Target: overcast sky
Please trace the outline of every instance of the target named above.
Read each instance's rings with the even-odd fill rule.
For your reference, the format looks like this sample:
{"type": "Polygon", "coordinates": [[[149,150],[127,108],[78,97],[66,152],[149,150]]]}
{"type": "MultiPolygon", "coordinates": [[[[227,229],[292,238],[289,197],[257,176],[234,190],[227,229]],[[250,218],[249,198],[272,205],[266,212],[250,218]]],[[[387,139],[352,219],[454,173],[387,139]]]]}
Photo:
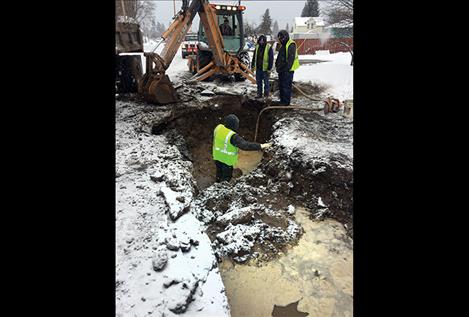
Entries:
{"type": "MultiPolygon", "coordinates": [[[[306,0],[242,0],[241,4],[247,7],[244,14],[244,19],[250,22],[254,22],[259,26],[261,19],[261,17],[268,7],[273,21],[277,20],[280,29],[284,29],[287,23],[292,26],[294,18],[301,16],[301,12],[305,4],[306,0]]],[[[156,2],[156,21],[165,23],[164,24],[167,28],[174,14],[174,9],[173,0],[151,0],[156,2]]],[[[229,4],[233,5],[238,4],[237,0],[226,1],[222,0],[211,0],[210,3],[219,4],[229,4]]],[[[193,20],[192,30],[194,31],[198,29],[199,19],[197,15],[193,20]]],[[[176,0],[176,13],[181,7],[183,1],[176,0]]],[[[320,10],[324,6],[325,2],[319,1],[320,10]]]]}

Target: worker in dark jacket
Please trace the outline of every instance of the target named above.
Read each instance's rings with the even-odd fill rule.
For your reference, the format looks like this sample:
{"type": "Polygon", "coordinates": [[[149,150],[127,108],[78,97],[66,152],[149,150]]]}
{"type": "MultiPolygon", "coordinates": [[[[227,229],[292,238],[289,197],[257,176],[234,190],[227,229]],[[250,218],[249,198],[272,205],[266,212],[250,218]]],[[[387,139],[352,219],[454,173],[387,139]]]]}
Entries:
{"type": "Polygon", "coordinates": [[[238,158],[238,148],[239,148],[245,151],[256,151],[270,147],[271,143],[260,144],[258,143],[245,141],[237,132],[239,128],[239,120],[236,115],[230,114],[225,119],[223,124],[219,124],[214,130],[213,138],[212,155],[215,162],[217,171],[216,174],[216,182],[229,181],[232,179],[233,167],[237,162],[238,158]]]}
{"type": "Polygon", "coordinates": [[[252,70],[256,72],[257,90],[257,94],[256,98],[262,98],[263,82],[264,84],[264,97],[269,97],[270,88],[269,85],[270,73],[272,69],[273,65],[274,54],[271,45],[267,43],[266,35],[260,35],[257,42],[253,56],[252,63],[252,70]]]}
{"type": "Polygon", "coordinates": [[[224,23],[219,26],[220,30],[222,36],[232,36],[233,34],[232,30],[230,26],[229,21],[227,17],[224,18],[224,23]]]}
{"type": "Polygon", "coordinates": [[[299,63],[296,45],[294,41],[290,39],[287,31],[281,30],[278,34],[278,39],[281,45],[276,61],[276,70],[278,74],[279,80],[280,104],[285,105],[290,105],[294,72],[295,70],[299,68],[299,63]]]}

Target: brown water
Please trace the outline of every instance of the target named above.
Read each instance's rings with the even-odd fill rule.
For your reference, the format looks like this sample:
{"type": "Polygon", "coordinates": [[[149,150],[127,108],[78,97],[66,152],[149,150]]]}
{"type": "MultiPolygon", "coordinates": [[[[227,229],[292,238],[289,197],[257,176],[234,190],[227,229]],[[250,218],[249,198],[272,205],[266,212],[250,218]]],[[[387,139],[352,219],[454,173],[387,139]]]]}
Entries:
{"type": "Polygon", "coordinates": [[[320,222],[315,222],[309,219],[306,210],[298,208],[296,212],[296,221],[301,224],[305,231],[297,246],[292,247],[278,259],[265,263],[260,267],[253,265],[239,265],[227,260],[221,263],[220,271],[226,288],[226,292],[231,309],[231,317],[257,317],[272,316],[275,305],[280,306],[288,306],[290,313],[281,315],[278,306],[275,316],[306,316],[305,314],[291,313],[293,307],[294,311],[303,312],[315,317],[340,316],[353,316],[353,242],[346,234],[342,225],[334,220],[327,220],[320,222]],[[298,306],[288,305],[299,301],[298,306]]]}
{"type": "Polygon", "coordinates": [[[247,174],[249,173],[257,167],[262,159],[263,155],[263,151],[245,151],[239,150],[238,159],[238,161],[234,168],[238,168],[241,170],[243,174],[247,174]]]}

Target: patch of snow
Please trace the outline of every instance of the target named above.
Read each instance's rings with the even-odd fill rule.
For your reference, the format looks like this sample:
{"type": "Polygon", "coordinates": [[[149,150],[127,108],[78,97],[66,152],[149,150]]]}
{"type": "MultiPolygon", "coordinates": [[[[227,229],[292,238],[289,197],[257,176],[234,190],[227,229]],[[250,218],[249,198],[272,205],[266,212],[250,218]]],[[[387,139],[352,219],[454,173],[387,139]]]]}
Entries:
{"type": "Polygon", "coordinates": [[[175,213],[191,203],[194,181],[191,174],[192,163],[182,160],[182,156],[175,146],[168,144],[165,135],[151,135],[151,126],[169,114],[163,110],[142,111],[146,105],[117,101],[116,106],[116,306],[116,316],[181,316],[207,316],[207,311],[216,316],[230,316],[229,308],[222,281],[216,267],[216,259],[209,239],[195,216],[190,213],[181,214],[175,222],[167,212],[171,207],[175,213]],[[206,303],[213,301],[217,304],[205,307],[206,303]],[[176,247],[171,250],[167,246],[168,242],[176,247]],[[204,309],[200,311],[193,309],[202,305],[204,309]],[[213,290],[204,293],[200,290],[213,290]]]}

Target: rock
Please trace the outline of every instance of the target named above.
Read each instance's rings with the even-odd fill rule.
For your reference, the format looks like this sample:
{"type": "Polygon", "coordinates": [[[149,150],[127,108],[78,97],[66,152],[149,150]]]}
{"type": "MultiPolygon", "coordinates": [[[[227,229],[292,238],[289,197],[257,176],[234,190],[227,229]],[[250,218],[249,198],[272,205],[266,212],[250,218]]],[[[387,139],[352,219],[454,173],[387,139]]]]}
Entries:
{"type": "Polygon", "coordinates": [[[190,240],[188,236],[186,234],[182,234],[179,238],[179,243],[180,247],[183,252],[188,252],[190,250],[191,246],[190,240]]]}
{"type": "Polygon", "coordinates": [[[176,197],[180,196],[179,193],[170,188],[166,186],[162,186],[160,190],[161,195],[164,197],[167,206],[169,210],[169,215],[171,220],[175,221],[181,216],[185,213],[189,211],[190,207],[190,199],[182,204],[176,197]]]}
{"type": "Polygon", "coordinates": [[[176,238],[171,237],[170,238],[166,238],[166,247],[170,250],[174,251],[178,251],[179,249],[179,243],[176,238]]]}
{"type": "Polygon", "coordinates": [[[181,282],[181,280],[177,278],[172,278],[174,279],[167,279],[163,282],[163,286],[166,288],[168,288],[173,285],[177,284],[181,282]]]}
{"type": "Polygon", "coordinates": [[[168,305],[168,309],[174,313],[179,314],[184,313],[187,309],[189,303],[193,301],[193,297],[198,287],[199,281],[192,280],[188,281],[186,280],[183,284],[179,283],[177,287],[180,287],[179,292],[179,296],[170,299],[168,305]]]}
{"type": "Polygon", "coordinates": [[[189,244],[182,243],[181,242],[180,247],[183,252],[187,252],[190,251],[191,245],[189,244]]]}
{"type": "Polygon", "coordinates": [[[160,250],[160,251],[156,253],[152,260],[152,265],[154,270],[158,272],[159,271],[160,271],[166,266],[168,259],[168,258],[167,254],[165,250],[160,250]]]}
{"type": "Polygon", "coordinates": [[[161,173],[157,172],[149,177],[153,181],[158,183],[164,181],[165,179],[165,175],[161,173]]]}

